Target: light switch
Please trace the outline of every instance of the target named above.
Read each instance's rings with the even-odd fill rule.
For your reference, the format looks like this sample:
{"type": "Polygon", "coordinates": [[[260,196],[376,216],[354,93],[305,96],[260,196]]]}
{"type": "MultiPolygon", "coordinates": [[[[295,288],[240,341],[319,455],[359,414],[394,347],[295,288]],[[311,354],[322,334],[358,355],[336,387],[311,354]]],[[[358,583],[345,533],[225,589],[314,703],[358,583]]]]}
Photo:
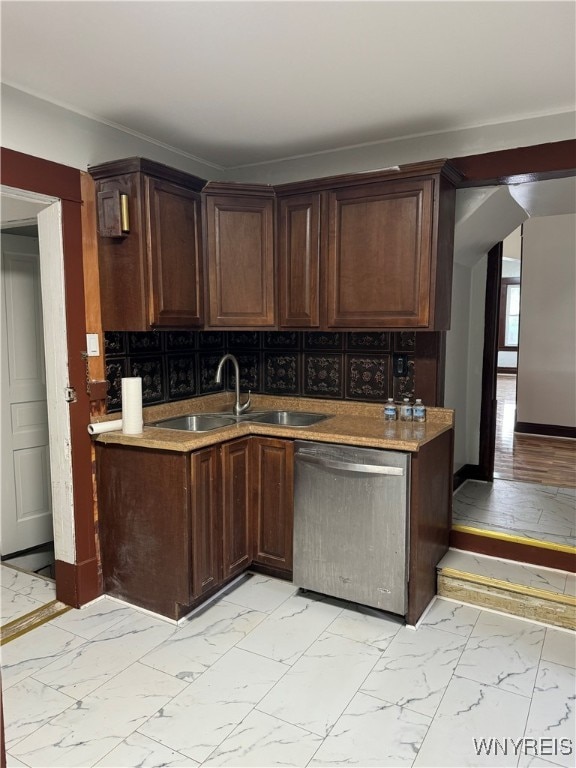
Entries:
{"type": "Polygon", "coordinates": [[[98,334],[90,333],[92,334],[86,334],[87,346],[87,356],[94,356],[98,357],[100,355],[99,346],[99,339],[98,334]]]}

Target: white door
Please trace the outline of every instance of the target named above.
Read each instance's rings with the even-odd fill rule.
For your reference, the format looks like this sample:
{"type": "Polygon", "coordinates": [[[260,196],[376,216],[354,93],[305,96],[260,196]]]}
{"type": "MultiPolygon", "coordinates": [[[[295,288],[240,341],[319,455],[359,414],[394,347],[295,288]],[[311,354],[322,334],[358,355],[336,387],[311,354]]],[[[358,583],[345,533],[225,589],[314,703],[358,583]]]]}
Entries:
{"type": "Polygon", "coordinates": [[[0,547],[2,556],[33,547],[53,540],[48,424],[38,239],[3,234],[1,240],[2,311],[1,334],[2,431],[1,444],[2,482],[0,521],[0,547]]]}

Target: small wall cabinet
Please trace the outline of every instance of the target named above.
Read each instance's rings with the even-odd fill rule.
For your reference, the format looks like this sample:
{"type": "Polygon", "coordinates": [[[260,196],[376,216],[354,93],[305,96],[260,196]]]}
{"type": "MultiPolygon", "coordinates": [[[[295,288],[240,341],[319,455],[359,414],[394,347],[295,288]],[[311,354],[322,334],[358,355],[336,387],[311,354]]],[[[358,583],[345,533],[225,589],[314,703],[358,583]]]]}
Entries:
{"type": "Polygon", "coordinates": [[[203,180],[142,158],[133,158],[92,167],[88,170],[95,181],[99,235],[98,242],[102,323],[104,330],[120,330],[141,331],[165,327],[201,327],[203,323],[201,204],[200,191],[205,184],[203,180]],[[127,212],[127,221],[121,214],[127,212]]]}

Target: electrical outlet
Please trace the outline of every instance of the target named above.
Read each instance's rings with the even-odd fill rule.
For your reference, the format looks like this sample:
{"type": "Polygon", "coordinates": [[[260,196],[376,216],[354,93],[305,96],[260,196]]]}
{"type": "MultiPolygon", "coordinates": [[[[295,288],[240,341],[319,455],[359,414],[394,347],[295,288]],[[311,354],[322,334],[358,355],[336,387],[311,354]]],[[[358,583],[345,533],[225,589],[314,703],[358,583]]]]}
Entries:
{"type": "Polygon", "coordinates": [[[407,375],[407,355],[401,354],[393,354],[393,373],[394,377],[399,377],[407,375]]]}

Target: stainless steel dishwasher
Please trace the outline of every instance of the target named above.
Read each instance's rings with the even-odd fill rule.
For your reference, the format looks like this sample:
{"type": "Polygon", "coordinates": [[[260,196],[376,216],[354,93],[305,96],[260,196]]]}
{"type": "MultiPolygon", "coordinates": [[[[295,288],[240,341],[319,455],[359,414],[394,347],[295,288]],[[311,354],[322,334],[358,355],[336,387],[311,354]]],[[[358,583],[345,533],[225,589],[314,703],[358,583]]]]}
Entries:
{"type": "Polygon", "coordinates": [[[293,583],[300,587],[402,615],[406,614],[409,495],[409,453],[300,441],[295,442],[294,552],[293,583]]]}

